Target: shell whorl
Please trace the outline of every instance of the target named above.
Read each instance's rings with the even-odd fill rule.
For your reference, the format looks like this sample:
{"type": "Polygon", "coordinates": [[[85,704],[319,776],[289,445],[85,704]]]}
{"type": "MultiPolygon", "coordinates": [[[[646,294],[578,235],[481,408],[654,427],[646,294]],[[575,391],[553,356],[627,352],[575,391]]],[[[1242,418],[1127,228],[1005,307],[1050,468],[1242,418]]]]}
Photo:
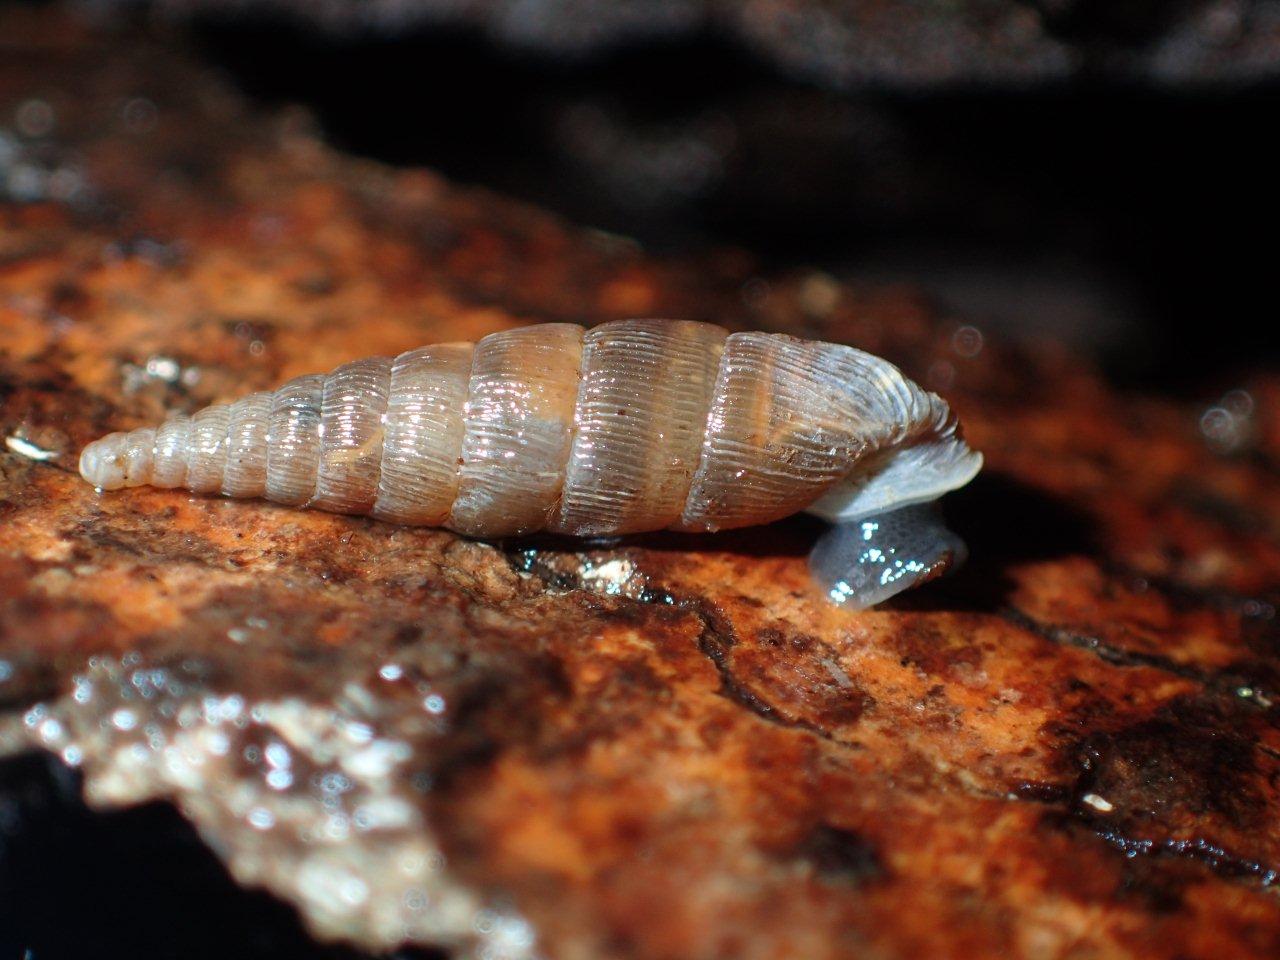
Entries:
{"type": "Polygon", "coordinates": [[[573,324],[545,324],[496,333],[474,344],[451,343],[345,364],[328,374],[297,377],[275,390],[170,419],[158,427],[108,435],[84,448],[80,473],[103,490],[148,484],[378,517],[403,524],[444,526],[479,538],[516,535],[544,529],[574,535],[612,535],[660,529],[709,530],[765,523],[804,509],[841,521],[898,504],[931,499],[970,480],[982,459],[964,443],[947,403],[916,386],[889,363],[854,348],[765,333],[731,333],[710,323],[636,320],[608,323],[587,331],[573,324]]]}

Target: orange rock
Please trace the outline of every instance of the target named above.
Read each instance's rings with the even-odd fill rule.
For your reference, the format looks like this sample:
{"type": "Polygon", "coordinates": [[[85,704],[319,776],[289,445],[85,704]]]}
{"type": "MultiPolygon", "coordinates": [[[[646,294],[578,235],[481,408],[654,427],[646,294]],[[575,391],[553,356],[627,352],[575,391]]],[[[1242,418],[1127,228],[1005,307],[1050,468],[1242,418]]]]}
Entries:
{"type": "Polygon", "coordinates": [[[1280,905],[1268,889],[1280,867],[1277,605],[1280,601],[1280,484],[1267,445],[1253,456],[1218,454],[1198,431],[1196,410],[1117,394],[1080,361],[983,340],[977,352],[907,293],[824,285],[817,312],[810,275],[769,277],[768,324],[806,336],[849,340],[892,359],[922,382],[945,364],[955,405],[990,467],[947,505],[973,556],[960,574],[867,614],[832,609],[810,586],[803,558],[820,525],[804,518],[712,537],[658,534],[591,551],[554,541],[476,544],[442,532],[151,489],[99,496],[73,474],[83,442],[360,357],[478,335],[533,319],[596,322],[583,303],[629,313],[641,290],[654,314],[715,320],[737,330],[767,325],[739,294],[757,268],[742,256],[671,262],[577,231],[534,209],[446,183],[355,162],[234,104],[212,79],[167,53],[140,47],[107,64],[90,42],[70,36],[54,51],[0,59],[0,113],[56,83],[64,151],[83,166],[95,206],[0,207],[0,703],[9,716],[0,744],[46,746],[85,768],[89,799],[106,804],[172,798],[216,845],[237,877],[294,901],[318,934],[384,948],[402,939],[436,943],[564,957],[707,957],[1274,956],[1280,949],[1280,905]],[[157,107],[156,130],[121,146],[122,133],[87,122],[121,98],[145,94],[157,107]]]}

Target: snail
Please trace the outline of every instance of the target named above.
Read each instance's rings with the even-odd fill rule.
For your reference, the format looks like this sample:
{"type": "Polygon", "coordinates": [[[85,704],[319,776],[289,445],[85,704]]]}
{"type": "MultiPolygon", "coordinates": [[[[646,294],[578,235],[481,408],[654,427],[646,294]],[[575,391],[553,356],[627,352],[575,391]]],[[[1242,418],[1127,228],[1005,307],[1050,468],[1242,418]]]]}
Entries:
{"type": "Polygon", "coordinates": [[[100,491],[147,484],[373,517],[401,524],[445,527],[467,536],[494,540],[541,531],[596,538],[659,530],[710,531],[768,523],[803,510],[832,522],[810,553],[810,571],[832,601],[852,607],[868,607],[963,560],[965,548],[931,509],[936,498],[967,483],[980,470],[982,456],[968,447],[947,402],[914,384],[889,362],[852,347],[760,332],[729,333],[717,325],[693,321],[624,320],[585,329],[574,324],[548,323],[494,333],[475,343],[447,343],[345,364],[327,375],[299,376],[276,389],[166,420],[161,426],[107,435],[84,448],[79,472],[100,491]]]}

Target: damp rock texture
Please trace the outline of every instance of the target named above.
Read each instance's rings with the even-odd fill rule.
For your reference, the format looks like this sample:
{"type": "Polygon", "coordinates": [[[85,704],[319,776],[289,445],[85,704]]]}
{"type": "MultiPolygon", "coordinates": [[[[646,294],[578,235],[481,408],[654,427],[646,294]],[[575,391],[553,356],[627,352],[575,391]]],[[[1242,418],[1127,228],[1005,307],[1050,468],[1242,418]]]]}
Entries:
{"type": "Polygon", "coordinates": [[[1120,394],[1063,350],[1014,348],[913,298],[804,270],[767,275],[739,251],[676,262],[421,170],[391,169],[335,153],[294,110],[259,115],[178,53],[118,39],[107,58],[100,39],[35,7],[0,18],[0,446],[0,743],[7,752],[46,748],[82,770],[89,801],[106,806],[159,798],[176,803],[238,878],[293,903],[316,936],[384,950],[402,942],[443,946],[456,956],[565,958],[1268,957],[1280,953],[1280,725],[1280,495],[1275,378],[1260,377],[1198,407],[1120,394]],[[589,548],[555,540],[482,543],[435,531],[145,488],[99,496],[74,474],[84,442],[352,360],[538,321],[593,322],[647,314],[855,342],[951,398],[989,468],[947,507],[972,556],[962,573],[866,614],[833,609],[809,584],[804,556],[822,525],[803,518],[715,537],[659,535],[589,548]]]}

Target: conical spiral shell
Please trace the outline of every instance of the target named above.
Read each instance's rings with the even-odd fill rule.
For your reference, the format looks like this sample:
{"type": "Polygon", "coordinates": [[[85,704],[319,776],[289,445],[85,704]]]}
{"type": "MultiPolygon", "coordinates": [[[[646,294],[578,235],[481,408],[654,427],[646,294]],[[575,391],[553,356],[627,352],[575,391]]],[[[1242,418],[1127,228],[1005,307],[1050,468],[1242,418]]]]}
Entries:
{"type": "Polygon", "coordinates": [[[766,523],[803,509],[841,520],[935,497],[970,480],[982,459],[966,446],[946,402],[908,381],[892,364],[853,348],[764,333],[730,333],[710,323],[634,319],[584,330],[573,324],[547,324],[500,332],[472,344],[443,344],[343,365],[327,375],[298,376],[278,389],[168,420],[158,427],[108,435],[85,448],[81,460],[82,476],[103,490],[148,484],[377,517],[404,524],[439,525],[476,537],[510,536],[544,530],[588,537],[670,528],[701,531],[766,523]]]}

